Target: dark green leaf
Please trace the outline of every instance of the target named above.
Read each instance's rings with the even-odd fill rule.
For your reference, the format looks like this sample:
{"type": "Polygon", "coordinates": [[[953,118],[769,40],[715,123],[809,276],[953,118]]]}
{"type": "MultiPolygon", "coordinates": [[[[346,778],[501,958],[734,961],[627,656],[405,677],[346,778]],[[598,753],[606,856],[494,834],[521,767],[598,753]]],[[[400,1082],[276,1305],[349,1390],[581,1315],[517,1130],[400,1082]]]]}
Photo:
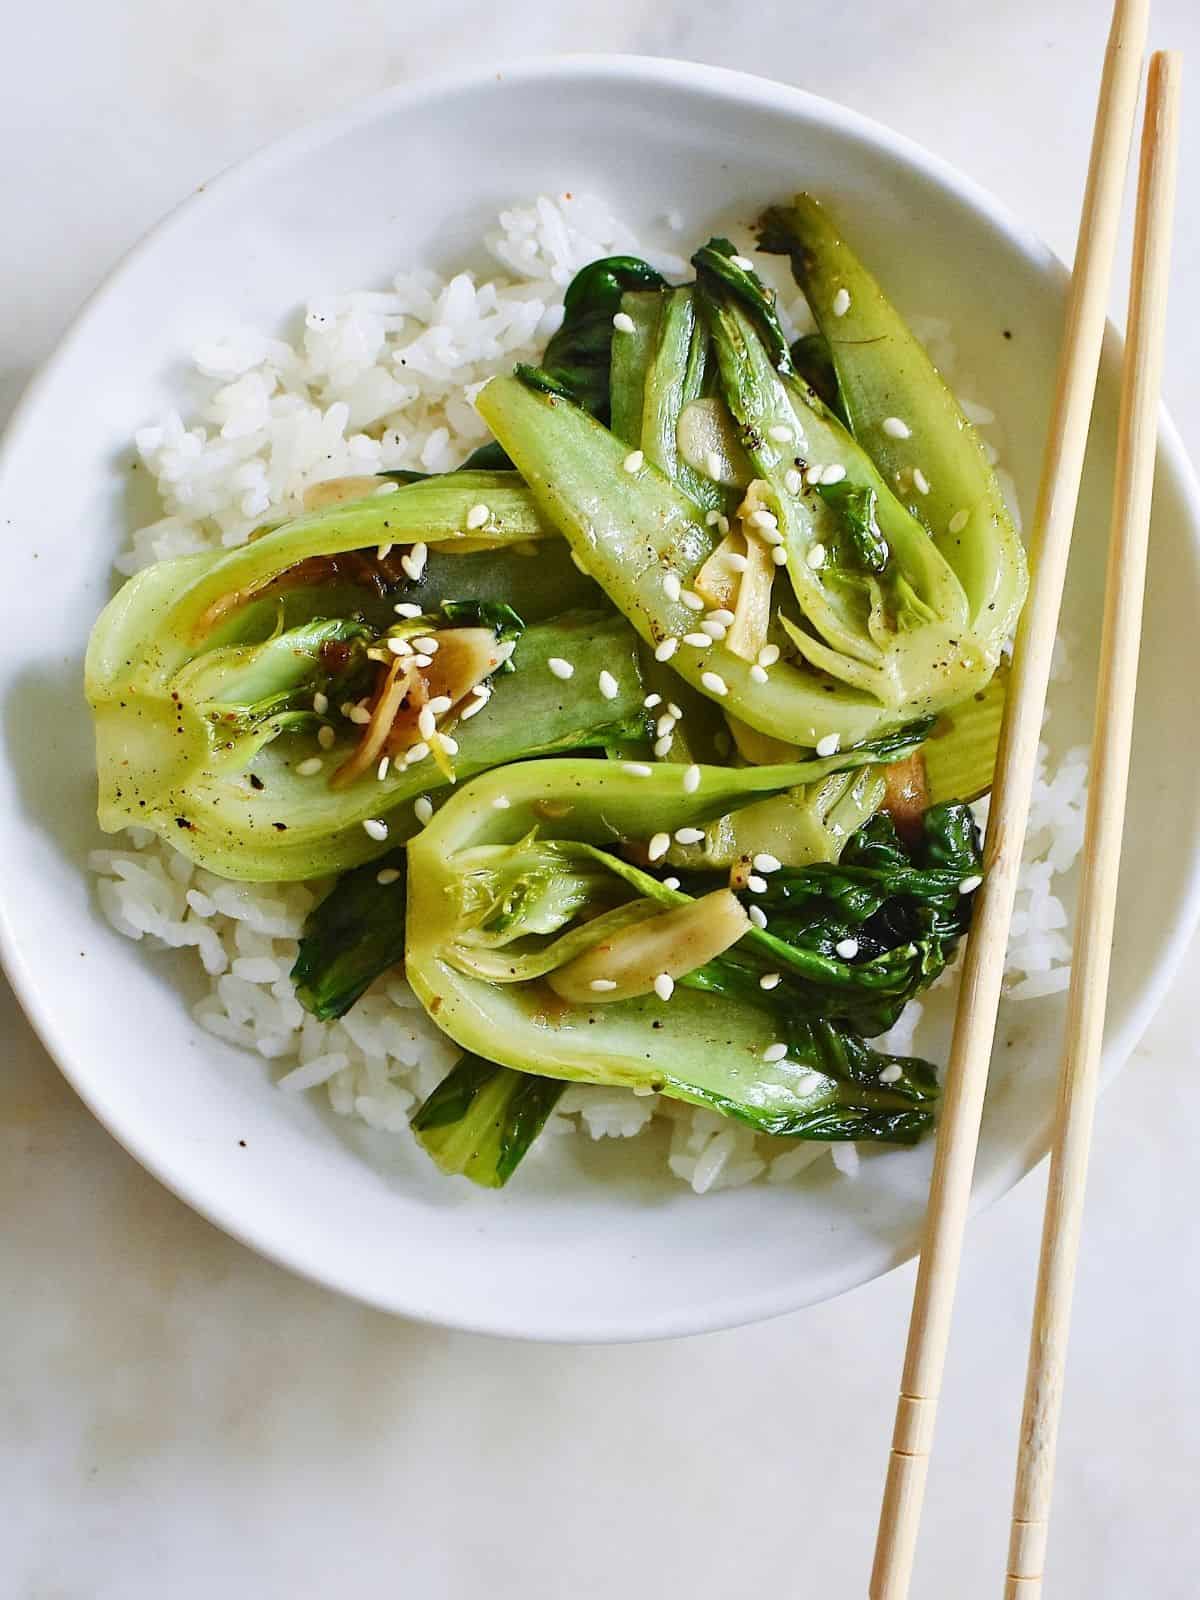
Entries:
{"type": "Polygon", "coordinates": [[[343,875],[307,918],[291,977],[300,1003],[321,1021],[343,1016],[380,974],[404,960],[406,859],[402,848],[343,875]],[[381,885],[380,872],[399,872],[399,878],[381,885]]]}

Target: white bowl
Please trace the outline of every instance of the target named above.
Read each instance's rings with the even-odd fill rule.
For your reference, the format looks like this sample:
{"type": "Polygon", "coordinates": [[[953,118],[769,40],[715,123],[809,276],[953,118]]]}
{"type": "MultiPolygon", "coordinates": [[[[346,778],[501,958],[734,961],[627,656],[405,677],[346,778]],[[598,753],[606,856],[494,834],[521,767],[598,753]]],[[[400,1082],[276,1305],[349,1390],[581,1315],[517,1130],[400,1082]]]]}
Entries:
{"type": "MultiPolygon", "coordinates": [[[[916,1248],[931,1146],[872,1159],[853,1183],[824,1166],[806,1186],[760,1186],[699,1198],[664,1174],[660,1150],[566,1140],[497,1195],[437,1175],[407,1135],[376,1136],[273,1089],[268,1068],[199,1031],[184,1004],[189,967],[120,939],[99,916],[82,863],[96,836],[90,726],[81,695],[81,657],[91,622],[112,589],[111,560],[130,524],[130,436],[165,403],[180,402],[181,360],[196,341],[231,324],[280,325],[309,294],[384,281],[402,264],[449,264],[476,253],[481,227],[504,203],[568,187],[602,194],[637,227],[679,210],[689,241],[740,206],[749,221],[760,205],[805,184],[833,200],[851,235],[903,306],[951,317],[962,359],[1007,427],[1007,462],[1031,506],[1062,313],[1064,272],[1054,256],[986,195],[919,148],[847,110],[777,84],[717,69],[644,59],[581,57],[471,72],[387,94],[272,147],[196,193],[133,252],[88,306],[18,410],[0,464],[7,550],[0,669],[8,758],[0,775],[3,958],[18,994],[51,1053],[101,1121],[161,1181],[229,1232],[291,1268],[382,1308],[454,1326],[545,1339],[633,1339],[686,1333],[752,1321],[834,1295],[893,1266],[916,1248]]],[[[1172,427],[1163,425],[1140,703],[1106,1060],[1110,1072],[1126,1057],[1163,991],[1197,913],[1200,698],[1174,663],[1200,612],[1200,497],[1172,427]]],[[[976,1201],[992,1200],[1016,1182],[1044,1150],[1063,1007],[1061,995],[1012,1008],[1003,1018],[977,1169],[976,1201]]],[[[1055,750],[1085,742],[1106,530],[1118,349],[1109,341],[1065,615],[1077,659],[1073,682],[1055,689],[1047,738],[1055,750]]]]}

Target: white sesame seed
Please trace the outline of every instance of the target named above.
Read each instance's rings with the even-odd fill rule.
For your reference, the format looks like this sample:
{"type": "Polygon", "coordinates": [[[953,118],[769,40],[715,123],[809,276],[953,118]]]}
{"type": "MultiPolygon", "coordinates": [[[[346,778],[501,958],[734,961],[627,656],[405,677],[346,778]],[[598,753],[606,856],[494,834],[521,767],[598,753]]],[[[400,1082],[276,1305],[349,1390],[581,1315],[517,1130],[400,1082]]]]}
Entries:
{"type": "Polygon", "coordinates": [[[836,292],[833,298],[832,305],[833,314],[837,317],[843,317],[849,310],[851,303],[851,297],[846,287],[841,287],[836,292]]]}
{"type": "Polygon", "coordinates": [[[717,672],[705,671],[701,677],[702,686],[711,693],[720,696],[725,696],[728,692],[728,687],[724,679],[717,672]]]}
{"type": "Polygon", "coordinates": [[[767,926],[767,918],[761,907],[757,905],[751,905],[748,909],[748,914],[751,921],[756,927],[763,931],[767,926]]]}
{"type": "Polygon", "coordinates": [[[959,886],[959,893],[965,895],[973,892],[979,888],[983,880],[981,875],[971,875],[960,882],[959,886]]]}
{"type": "Polygon", "coordinates": [[[818,740],[815,746],[815,752],[820,757],[828,757],[837,753],[840,747],[840,735],[836,733],[831,733],[818,740]]]}
{"type": "Polygon", "coordinates": [[[705,603],[700,595],[691,590],[681,590],[680,598],[683,604],[690,610],[701,611],[705,609],[705,603]]]}
{"type": "Polygon", "coordinates": [[[675,830],[674,838],[680,844],[692,844],[700,842],[704,839],[704,829],[686,825],[675,830]]]}
{"type": "Polygon", "coordinates": [[[664,574],[662,581],[663,591],[669,601],[678,602],[680,598],[682,587],[680,578],[675,572],[669,571],[664,574]]]}
{"type": "Polygon", "coordinates": [[[325,715],[329,708],[328,695],[318,690],[313,697],[312,705],[314,712],[320,715],[325,715]]]}
{"type": "Polygon", "coordinates": [[[965,528],[969,519],[969,512],[965,509],[959,509],[950,519],[948,525],[948,531],[953,534],[960,532],[965,528]]]}
{"type": "Polygon", "coordinates": [[[656,739],[653,748],[654,755],[661,760],[669,754],[673,744],[673,734],[669,732],[656,739]]]}
{"type": "Polygon", "coordinates": [[[371,719],[371,715],[369,710],[365,706],[360,704],[352,707],[349,713],[349,719],[352,723],[362,726],[367,725],[371,719]]]}
{"type": "Polygon", "coordinates": [[[714,641],[709,634],[701,632],[692,632],[683,636],[683,644],[696,649],[706,649],[711,647],[714,641]]]}
{"type": "Polygon", "coordinates": [[[389,555],[393,547],[391,542],[379,544],[376,551],[376,560],[383,561],[389,555]]]}
{"type": "Polygon", "coordinates": [[[711,527],[715,527],[719,521],[722,515],[720,511],[715,509],[711,509],[705,513],[705,525],[711,527]]]}
{"type": "Polygon", "coordinates": [[[891,1084],[902,1077],[902,1069],[898,1063],[893,1062],[883,1069],[878,1076],[878,1082],[886,1084],[891,1084]]]}
{"type": "Polygon", "coordinates": [[[774,442],[781,443],[790,443],[793,439],[793,430],[785,425],[773,425],[767,429],[768,438],[774,442]]]}
{"type": "Polygon", "coordinates": [[[643,699],[643,705],[645,709],[653,709],[662,703],[662,696],[657,693],[652,693],[643,699]]]}
{"type": "Polygon", "coordinates": [[[788,1052],[787,1045],[782,1042],[776,1042],[767,1047],[763,1052],[763,1061],[774,1062],[782,1060],[786,1057],[788,1052]]]}
{"type": "Polygon", "coordinates": [[[853,938],[846,938],[837,942],[835,949],[837,955],[841,958],[848,961],[853,960],[859,953],[859,942],[853,938]]]}
{"type": "Polygon", "coordinates": [[[295,768],[297,775],[304,777],[315,776],[323,769],[323,760],[318,757],[310,757],[301,761],[295,768]]]}
{"type": "Polygon", "coordinates": [[[699,787],[702,775],[700,767],[693,763],[684,771],[682,782],[684,792],[693,793],[699,787]]]}
{"type": "Polygon", "coordinates": [[[783,536],[776,524],[759,527],[756,531],[759,538],[770,547],[780,547],[783,542],[783,536]]]}
{"type": "Polygon", "coordinates": [[[474,530],[483,527],[487,522],[491,514],[490,509],[485,503],[478,503],[470,507],[466,515],[465,523],[468,530],[474,530]]]}
{"type": "Polygon", "coordinates": [[[422,615],[422,606],[411,602],[402,602],[394,605],[393,609],[396,615],[409,619],[414,619],[422,615]]]}
{"type": "Polygon", "coordinates": [[[822,484],[832,485],[842,481],[846,476],[846,468],[839,463],[831,463],[823,469],[821,480],[822,484]]]}
{"type": "Polygon", "coordinates": [[[706,453],[705,460],[705,467],[706,473],[712,480],[720,480],[723,472],[723,462],[719,453],[715,450],[711,450],[706,453]]]}
{"type": "Polygon", "coordinates": [[[459,744],[450,734],[438,733],[435,737],[440,747],[445,754],[452,756],[459,753],[459,744]]]}
{"type": "Polygon", "coordinates": [[[383,781],[386,779],[390,766],[390,756],[385,754],[380,760],[377,767],[377,781],[383,781]]]}
{"type": "Polygon", "coordinates": [[[729,258],[732,264],[743,270],[748,271],[754,270],[754,264],[752,260],[740,254],[736,254],[729,258]]]}
{"type": "Polygon", "coordinates": [[[336,737],[335,732],[332,726],[326,724],[319,729],[317,733],[317,742],[322,749],[327,750],[333,746],[336,737]]]}
{"type": "Polygon", "coordinates": [[[401,565],[406,574],[414,581],[419,581],[425,569],[428,555],[428,548],[424,542],[419,541],[413,544],[409,553],[401,557],[401,565]]]}
{"type": "Polygon", "coordinates": [[[492,692],[491,686],[486,683],[478,683],[471,688],[472,695],[485,702],[491,696],[492,692]]]}
{"type": "Polygon", "coordinates": [[[418,821],[426,826],[432,818],[433,812],[432,801],[427,796],[421,795],[414,804],[414,813],[418,821]]]}
{"type": "Polygon", "coordinates": [[[757,529],[777,528],[778,520],[774,513],[765,508],[758,508],[749,514],[746,519],[748,525],[757,529]]]}
{"type": "Polygon", "coordinates": [[[683,718],[683,711],[676,703],[668,701],[666,709],[669,714],[678,721],[683,718]]]}
{"type": "Polygon", "coordinates": [[[428,758],[430,754],[430,745],[422,741],[416,743],[409,748],[405,754],[404,763],[406,767],[413,766],[428,758]]]}
{"type": "Polygon", "coordinates": [[[419,710],[418,717],[418,729],[423,739],[431,741],[436,731],[436,722],[435,715],[430,706],[426,705],[419,710]]]}
{"type": "Polygon", "coordinates": [[[418,668],[426,668],[432,664],[432,658],[429,654],[417,653],[412,655],[411,660],[412,665],[418,668]]]}
{"type": "Polygon", "coordinates": [[[659,999],[665,1002],[670,1000],[675,986],[674,980],[670,974],[664,972],[657,975],[654,980],[654,990],[659,999]]]}
{"type": "Polygon", "coordinates": [[[401,875],[399,869],[392,867],[382,869],[377,873],[376,882],[381,886],[388,886],[398,881],[401,875]]]}
{"type": "Polygon", "coordinates": [[[362,826],[364,830],[373,841],[381,842],[387,839],[389,830],[386,822],[380,819],[369,818],[363,820],[362,826]]]}
{"type": "Polygon", "coordinates": [[[419,651],[428,655],[434,655],[439,648],[439,642],[434,636],[417,636],[412,641],[414,648],[419,651]]]}
{"type": "Polygon", "coordinates": [[[616,989],[617,985],[615,980],[599,978],[591,981],[588,987],[595,993],[610,992],[616,989]]]}
{"type": "Polygon", "coordinates": [[[760,979],[759,984],[760,988],[767,991],[772,990],[778,986],[782,980],[782,975],[777,972],[764,974],[760,979]]]}
{"type": "Polygon", "coordinates": [[[726,625],[709,616],[700,623],[700,630],[714,641],[719,641],[725,638],[727,631],[726,625]]]}
{"type": "Polygon", "coordinates": [[[630,333],[635,331],[635,324],[633,319],[629,314],[619,310],[612,318],[612,323],[615,330],[624,333],[630,333]]]}
{"type": "MultiPolygon", "coordinates": [[[[460,713],[460,720],[468,720],[480,712],[486,704],[490,696],[486,694],[477,698],[460,713]]],[[[478,694],[478,687],[474,693],[478,694]]]]}
{"type": "Polygon", "coordinates": [[[782,863],[776,856],[768,852],[761,852],[754,855],[752,863],[757,872],[770,874],[780,870],[782,863]]]}
{"type": "Polygon", "coordinates": [[[655,731],[659,738],[674,730],[678,719],[668,711],[663,714],[657,719],[655,731]]]}
{"type": "Polygon", "coordinates": [[[550,671],[557,679],[566,680],[572,676],[575,669],[573,663],[559,657],[548,658],[547,665],[550,671]]]}
{"type": "Polygon", "coordinates": [[[400,486],[397,482],[386,481],[373,489],[372,494],[376,496],[381,496],[396,492],[400,486]]]}
{"type": "Polygon", "coordinates": [[[769,676],[766,670],[760,665],[756,663],[750,667],[749,674],[753,682],[761,685],[766,684],[769,680],[769,676]]]}
{"type": "Polygon", "coordinates": [[[756,874],[749,874],[745,883],[750,893],[764,893],[768,887],[766,879],[756,874]]]}
{"type": "Polygon", "coordinates": [[[626,455],[623,462],[623,469],[630,474],[636,474],[644,464],[644,452],[640,450],[635,450],[626,455]]]}
{"type": "Polygon", "coordinates": [[[759,651],[757,657],[758,664],[768,668],[777,663],[780,657],[780,647],[774,643],[763,646],[759,651]]]}
{"type": "Polygon", "coordinates": [[[428,707],[435,715],[439,715],[449,710],[454,703],[448,695],[441,695],[431,698],[427,703],[428,707]]]}
{"type": "Polygon", "coordinates": [[[785,474],[784,481],[786,491],[793,496],[799,495],[803,486],[803,477],[799,470],[793,467],[788,469],[785,474]]]}
{"type": "Polygon", "coordinates": [[[730,522],[728,517],[723,514],[718,518],[716,526],[719,533],[724,536],[728,534],[730,530],[730,522]]]}
{"type": "Polygon", "coordinates": [[[813,465],[808,467],[805,476],[806,480],[809,485],[818,485],[822,480],[824,469],[824,465],[813,465]]]}
{"type": "Polygon", "coordinates": [[[662,880],[663,886],[673,890],[678,890],[680,886],[680,881],[677,877],[669,876],[662,880]]]}
{"type": "Polygon", "coordinates": [[[669,849],[671,841],[668,833],[660,831],[652,836],[647,847],[647,854],[650,861],[655,861],[663,857],[669,849]]]}
{"type": "Polygon", "coordinates": [[[709,620],[719,623],[727,627],[732,625],[735,620],[735,613],[726,608],[716,608],[709,613],[709,620]]]}
{"type": "Polygon", "coordinates": [[[655,659],[659,662],[666,662],[674,655],[678,647],[678,639],[669,637],[661,641],[655,649],[655,659]]]}
{"type": "Polygon", "coordinates": [[[388,648],[393,655],[404,657],[412,654],[412,648],[407,639],[396,637],[389,637],[387,641],[388,648]]]}
{"type": "Polygon", "coordinates": [[[819,542],[810,547],[806,555],[807,565],[814,570],[818,570],[824,565],[827,553],[824,545],[819,542]]]}
{"type": "Polygon", "coordinates": [[[491,803],[493,809],[501,810],[510,808],[511,802],[507,796],[502,794],[495,797],[491,803]]]}
{"type": "Polygon", "coordinates": [[[890,416],[883,420],[882,427],[885,434],[896,439],[908,439],[911,435],[911,429],[901,418],[890,416]]]}
{"type": "Polygon", "coordinates": [[[923,495],[929,495],[931,487],[929,481],[923,472],[918,466],[913,469],[913,480],[915,488],[923,495]]]}
{"type": "Polygon", "coordinates": [[[788,558],[788,554],[786,549],[782,544],[775,547],[771,552],[773,563],[778,566],[783,566],[787,564],[788,558]]]}
{"type": "Polygon", "coordinates": [[[628,774],[637,777],[648,777],[652,775],[652,767],[648,764],[636,762],[625,762],[622,769],[628,774]]]}
{"type": "Polygon", "coordinates": [[[601,669],[598,678],[598,685],[600,693],[605,700],[614,700],[619,693],[619,685],[612,673],[606,669],[601,669]]]}

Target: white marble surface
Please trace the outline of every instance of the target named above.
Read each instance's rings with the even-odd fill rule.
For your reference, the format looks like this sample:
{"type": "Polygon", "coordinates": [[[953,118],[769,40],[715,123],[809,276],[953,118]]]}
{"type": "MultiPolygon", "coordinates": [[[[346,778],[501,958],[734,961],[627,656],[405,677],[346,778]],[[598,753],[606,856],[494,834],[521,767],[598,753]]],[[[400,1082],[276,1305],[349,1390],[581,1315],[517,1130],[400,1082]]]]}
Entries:
{"type": "MultiPolygon", "coordinates": [[[[549,1349],[486,1341],[393,1322],[289,1277],[214,1231],[150,1180],[93,1122],[55,1072],[5,991],[0,999],[0,1593],[15,1600],[140,1600],[392,1595],[537,1600],[783,1593],[832,1600],[863,1594],[911,1285],[907,1269],[828,1306],[755,1329],[647,1348],[549,1349]]],[[[964,5],[958,0],[851,0],[837,8],[763,0],[740,27],[733,7],[622,0],[583,4],[292,0],[40,0],[6,15],[1,131],[0,407],[4,412],[87,291],[148,223],[215,170],[324,109],[449,63],[560,49],[623,49],[693,57],[787,77],[888,121],[967,169],[1067,252],[1073,233],[1105,21],[1100,0],[964,5]]],[[[1181,1600],[1196,1594],[1200,1556],[1197,1333],[1200,1100],[1192,1019],[1200,946],[1129,1068],[1101,1108],[1063,1432],[1048,1594],[1092,1600],[1181,1600]]],[[[999,1593],[1043,1174],[1037,1175],[972,1227],[925,1520],[916,1594],[953,1600],[999,1593]]],[[[1200,326],[1184,300],[1200,269],[1200,89],[1189,81],[1168,396],[1194,452],[1200,444],[1200,326]]],[[[1200,13],[1193,0],[1159,0],[1154,35],[1200,60],[1200,13]]]]}

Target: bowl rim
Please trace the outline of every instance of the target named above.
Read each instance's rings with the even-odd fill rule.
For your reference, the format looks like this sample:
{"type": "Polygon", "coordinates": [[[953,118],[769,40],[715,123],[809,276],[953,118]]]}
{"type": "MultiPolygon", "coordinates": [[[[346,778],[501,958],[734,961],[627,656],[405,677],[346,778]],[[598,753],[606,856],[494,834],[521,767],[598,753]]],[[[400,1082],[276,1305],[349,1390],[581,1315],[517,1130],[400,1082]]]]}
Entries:
{"type": "MultiPolygon", "coordinates": [[[[215,202],[376,119],[504,82],[530,83],[588,78],[699,91],[813,120],[897,158],[983,218],[1034,266],[1064,280],[1068,270],[1054,251],[989,191],[914,140],[849,106],[757,74],[675,58],[619,53],[574,52],[525,55],[497,64],[445,69],[414,82],[397,84],[267,142],[194,188],[124,252],[83,302],[21,393],[0,439],[0,486],[14,464],[25,436],[38,426],[42,397],[134,262],[151,253],[162,237],[215,202]]],[[[799,1300],[786,1286],[726,1302],[716,1297],[700,1310],[660,1315],[634,1329],[628,1316],[581,1326],[558,1314],[531,1330],[505,1318],[488,1322],[444,1307],[434,1308],[340,1275],[336,1263],[317,1269],[297,1247],[236,1214],[201,1184],[172,1170],[140,1128],[127,1128],[78,1059],[21,948],[6,896],[0,893],[0,962],[28,1021],[55,1064],[101,1125],[139,1164],[188,1206],[244,1245],[309,1281],[391,1314],[466,1332],[549,1342],[616,1342],[675,1337],[746,1325],[795,1311],[887,1274],[917,1253],[916,1247],[892,1251],[888,1259],[832,1277],[816,1301],[799,1300]]],[[[1186,867],[1183,906],[1160,959],[1120,1030],[1108,1037],[1101,1080],[1106,1086],[1124,1064],[1160,1006],[1200,920],[1200,849],[1194,849],[1186,867]]],[[[1176,480],[1193,543],[1200,552],[1200,482],[1166,407],[1161,408],[1158,451],[1176,480]]],[[[970,1213],[975,1216],[1018,1185],[1044,1157],[1049,1145],[1049,1128],[1014,1149],[995,1177],[973,1184],[970,1213]]],[[[1107,332],[1122,346],[1120,334],[1110,321],[1107,332]]]]}

